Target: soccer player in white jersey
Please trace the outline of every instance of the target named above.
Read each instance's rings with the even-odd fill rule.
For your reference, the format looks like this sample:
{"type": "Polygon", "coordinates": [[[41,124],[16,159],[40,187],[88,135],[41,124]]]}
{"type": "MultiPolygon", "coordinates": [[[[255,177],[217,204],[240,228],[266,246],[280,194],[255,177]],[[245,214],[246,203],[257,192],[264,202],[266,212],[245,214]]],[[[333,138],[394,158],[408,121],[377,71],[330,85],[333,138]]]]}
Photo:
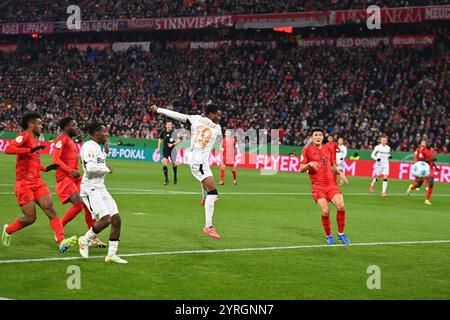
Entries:
{"type": "Polygon", "coordinates": [[[380,139],[380,144],[375,147],[370,157],[376,161],[375,166],[375,176],[372,181],[370,185],[370,192],[373,193],[375,184],[378,180],[378,178],[383,177],[382,191],[381,196],[386,198],[387,194],[388,181],[389,171],[389,160],[391,157],[391,153],[390,155],[391,148],[387,145],[388,139],[386,135],[383,135],[380,139]]]}
{"type": "Polygon", "coordinates": [[[81,160],[84,171],[80,191],[80,195],[84,203],[89,209],[96,221],[93,227],[89,229],[87,233],[79,238],[79,247],[80,253],[84,258],[88,258],[89,254],[89,246],[95,237],[104,229],[111,225],[110,237],[108,251],[105,261],[123,264],[128,262],[122,259],[116,254],[119,243],[121,228],[121,220],[116,203],[105,187],[104,180],[106,175],[113,173],[112,168],[106,165],[106,155],[102,150],[100,146],[108,142],[108,132],[105,125],[98,123],[88,124],[87,131],[92,139],[83,144],[80,153],[81,160]]]}
{"type": "MultiPolygon", "coordinates": [[[[343,172],[344,172],[344,162],[347,155],[347,148],[344,144],[344,139],[341,137],[339,137],[338,140],[339,152],[336,152],[336,162],[337,168],[343,172]]],[[[340,180],[339,185],[340,186],[344,185],[344,181],[340,180]]]]}
{"type": "Polygon", "coordinates": [[[213,225],[212,220],[214,212],[214,205],[217,199],[218,194],[213,176],[210,167],[209,160],[209,156],[217,137],[223,135],[219,124],[220,118],[220,112],[217,106],[213,104],[208,104],[206,108],[205,116],[195,115],[187,115],[163,108],[159,108],[155,105],[150,106],[153,111],[185,123],[188,122],[191,124],[191,140],[190,149],[191,153],[190,166],[191,172],[196,179],[201,183],[205,209],[205,218],[206,222],[202,232],[213,238],[219,239],[220,237],[213,225]]]}

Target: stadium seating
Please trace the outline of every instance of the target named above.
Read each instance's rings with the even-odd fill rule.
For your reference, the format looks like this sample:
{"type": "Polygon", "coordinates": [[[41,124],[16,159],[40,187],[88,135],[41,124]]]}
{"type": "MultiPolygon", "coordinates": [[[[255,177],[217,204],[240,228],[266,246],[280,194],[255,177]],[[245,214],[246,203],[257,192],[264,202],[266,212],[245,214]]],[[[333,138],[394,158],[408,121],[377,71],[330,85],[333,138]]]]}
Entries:
{"type": "Polygon", "coordinates": [[[81,52],[45,41],[31,42],[23,46],[16,53],[0,53],[0,84],[4,89],[0,94],[5,104],[0,107],[0,120],[4,129],[17,130],[20,116],[25,110],[38,110],[45,114],[47,132],[56,132],[58,119],[68,115],[76,116],[82,127],[88,120],[101,119],[111,124],[111,134],[119,136],[154,138],[161,127],[149,112],[149,103],[156,102],[162,106],[172,105],[175,110],[188,113],[198,113],[206,102],[213,99],[224,107],[223,124],[231,128],[280,128],[283,144],[304,145],[308,135],[308,129],[315,125],[324,126],[329,133],[345,137],[352,148],[369,149],[376,143],[381,131],[389,134],[391,148],[400,151],[408,151],[424,134],[436,141],[437,152],[448,152],[450,126],[448,120],[449,80],[446,68],[448,64],[448,40],[437,38],[435,46],[424,49],[387,47],[367,48],[313,47],[300,49],[281,43],[275,47],[237,46],[224,47],[217,50],[193,50],[187,51],[159,46],[147,52],[136,49],[120,52],[110,50],[81,52]]]}

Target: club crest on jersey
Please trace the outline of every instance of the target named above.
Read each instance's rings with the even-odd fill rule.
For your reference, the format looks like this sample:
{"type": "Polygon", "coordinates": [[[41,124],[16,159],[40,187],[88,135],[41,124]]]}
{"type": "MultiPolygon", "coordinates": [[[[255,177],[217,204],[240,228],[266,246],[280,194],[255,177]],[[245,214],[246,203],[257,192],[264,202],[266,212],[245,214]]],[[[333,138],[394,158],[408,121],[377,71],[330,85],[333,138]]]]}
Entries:
{"type": "Polygon", "coordinates": [[[60,149],[62,146],[62,142],[60,141],[58,141],[55,146],[55,148],[56,148],[60,149]]]}
{"type": "Polygon", "coordinates": [[[23,137],[24,136],[21,135],[17,136],[15,140],[17,143],[21,143],[23,141],[23,137]]]}

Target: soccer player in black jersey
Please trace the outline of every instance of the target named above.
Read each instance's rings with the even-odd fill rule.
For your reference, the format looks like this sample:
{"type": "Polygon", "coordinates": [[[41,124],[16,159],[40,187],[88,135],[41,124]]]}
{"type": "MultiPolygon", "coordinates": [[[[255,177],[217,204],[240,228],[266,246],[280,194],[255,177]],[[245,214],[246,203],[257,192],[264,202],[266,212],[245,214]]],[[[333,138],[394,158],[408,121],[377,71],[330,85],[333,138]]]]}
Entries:
{"type": "Polygon", "coordinates": [[[165,130],[161,131],[160,137],[158,141],[158,151],[163,143],[163,169],[165,180],[164,185],[169,184],[168,171],[167,167],[169,163],[169,158],[172,163],[174,178],[174,184],[177,184],[177,173],[176,154],[176,150],[174,149],[175,145],[181,143],[181,140],[176,137],[174,133],[174,127],[172,121],[167,121],[165,125],[165,130]]]}

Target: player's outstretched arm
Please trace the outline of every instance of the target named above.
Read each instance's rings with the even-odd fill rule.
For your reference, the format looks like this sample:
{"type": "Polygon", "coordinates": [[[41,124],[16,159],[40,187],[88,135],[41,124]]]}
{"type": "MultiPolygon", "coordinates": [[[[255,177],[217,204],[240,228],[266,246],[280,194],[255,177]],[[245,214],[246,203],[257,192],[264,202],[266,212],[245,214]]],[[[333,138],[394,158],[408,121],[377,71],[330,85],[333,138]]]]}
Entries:
{"type": "Polygon", "coordinates": [[[346,184],[350,184],[349,183],[348,179],[347,179],[345,174],[334,164],[332,164],[332,169],[335,174],[339,175],[340,179],[346,183],[346,184]]]}
{"type": "Polygon", "coordinates": [[[378,152],[375,148],[371,154],[371,158],[376,161],[378,161],[377,154],[378,152]]]}
{"type": "Polygon", "coordinates": [[[167,109],[162,108],[158,108],[156,105],[152,105],[151,107],[152,111],[161,114],[163,114],[173,119],[180,121],[184,123],[188,120],[189,116],[189,115],[184,114],[167,109]]]}
{"type": "Polygon", "coordinates": [[[59,147],[59,148],[55,146],[54,151],[53,149],[52,162],[55,164],[59,165],[59,169],[60,168],[68,173],[72,173],[72,169],[64,163],[61,159],[62,151],[62,147],[59,147]]]}

